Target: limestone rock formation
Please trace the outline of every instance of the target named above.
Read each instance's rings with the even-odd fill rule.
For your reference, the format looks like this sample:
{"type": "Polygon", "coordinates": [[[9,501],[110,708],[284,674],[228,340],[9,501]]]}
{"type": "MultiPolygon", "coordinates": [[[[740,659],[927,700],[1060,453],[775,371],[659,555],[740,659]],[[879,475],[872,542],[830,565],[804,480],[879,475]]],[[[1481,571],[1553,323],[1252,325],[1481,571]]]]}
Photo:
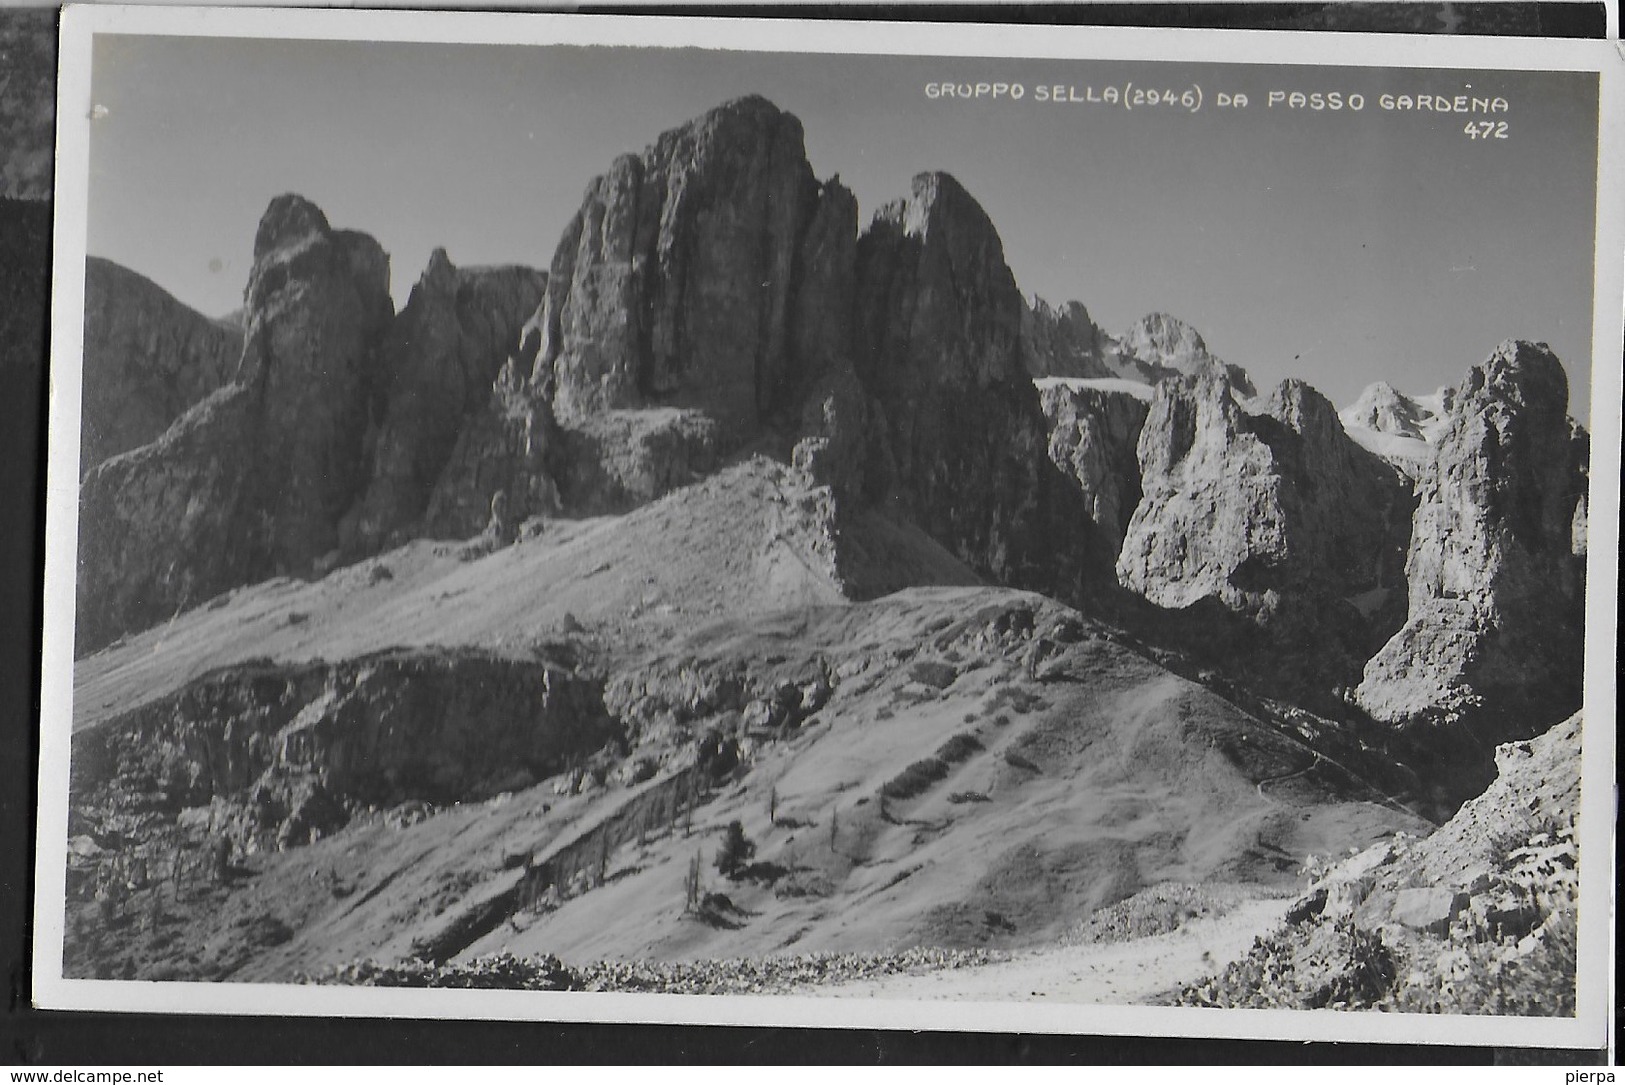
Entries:
{"type": "Polygon", "coordinates": [[[792,363],[789,322],[800,238],[818,209],[819,187],[806,160],[800,121],[757,96],[729,102],[685,126],[666,132],[640,156],[624,155],[589,186],[583,206],[563,234],[551,266],[535,380],[554,384],[553,405],[562,421],[608,409],[665,406],[705,410],[730,427],[748,428],[775,404],[792,363]]]}
{"type": "Polygon", "coordinates": [[[371,237],[332,229],[316,206],[292,195],[275,198],[260,222],[247,297],[246,343],[236,378],[187,412],[157,440],[97,466],[84,479],[80,503],[78,648],[89,651],[128,629],[141,628],[228,588],[278,575],[308,572],[338,547],[338,522],[364,482],[363,442],[377,379],[378,349],[391,317],[387,257],[371,237]]]}
{"type": "Polygon", "coordinates": [[[578,515],[622,511],[703,476],[770,428],[792,442],[800,436],[804,404],[851,374],[857,221],[856,200],[837,180],[817,183],[805,158],[800,122],[759,97],[737,99],[665,134],[639,156],[624,155],[593,183],[556,249],[543,298],[524,327],[506,383],[462,434],[431,496],[426,529],[439,535],[475,532],[493,491],[507,490],[517,519],[561,510],[578,515]]]}
{"type": "Polygon", "coordinates": [[[218,668],[170,696],[74,734],[74,789],[81,796],[135,778],[137,787],[158,790],[166,803],[212,821],[214,831],[234,835],[241,850],[305,843],[309,836],[343,825],[347,808],[420,800],[448,802],[486,794],[559,771],[569,755],[597,749],[611,730],[598,686],[551,666],[468,651],[453,654],[400,652],[330,663],[320,661],[294,666],[258,663],[218,668]]]}
{"type": "Polygon", "coordinates": [[[209,319],[181,303],[153,282],[110,261],[91,256],[86,265],[80,474],[110,457],[154,440],[189,408],[232,379],[243,350],[243,329],[209,319]]]}
{"type": "Polygon", "coordinates": [[[1257,392],[1244,370],[1221,360],[1212,354],[1202,336],[1189,324],[1165,313],[1151,313],[1138,320],[1116,343],[1118,351],[1155,382],[1176,375],[1193,376],[1213,371],[1222,372],[1237,392],[1246,397],[1256,396],[1257,392]]]}
{"type": "Polygon", "coordinates": [[[1348,439],[1326,398],[1300,381],[1285,381],[1250,415],[1222,370],[1210,369],[1195,376],[1172,379],[1159,386],[1137,445],[1144,495],[1129,524],[1116,571],[1122,584],[1161,608],[1182,609],[1209,600],[1266,627],[1288,610],[1374,607],[1373,593],[1396,588],[1409,518],[1409,488],[1397,473],[1348,439]]]}
{"type": "Polygon", "coordinates": [[[1561,362],[1543,345],[1508,340],[1468,374],[1453,405],[1435,459],[1423,476],[1408,557],[1409,611],[1405,625],[1368,664],[1357,697],[1374,718],[1391,723],[1476,717],[1491,740],[1517,737],[1520,730],[1566,716],[1580,701],[1584,561],[1576,552],[1575,527],[1585,490],[1585,434],[1566,417],[1568,384],[1561,362]]]}
{"type": "Polygon", "coordinates": [[[1081,488],[1091,520],[1107,542],[1113,561],[1141,495],[1137,443],[1149,410],[1150,389],[1144,396],[1087,382],[1056,379],[1039,381],[1042,408],[1049,426],[1048,457],[1081,488]]]}
{"type": "Polygon", "coordinates": [[[1154,628],[1251,680],[1299,697],[1320,698],[1358,681],[1360,666],[1402,620],[1402,572],[1413,495],[1404,476],[1349,440],[1326,398],[1300,381],[1282,382],[1250,415],[1221,369],[1178,378],[1160,384],[1138,441],[1143,496],[1128,525],[1115,569],[1121,584],[1160,609],[1146,617],[1154,628]]]}
{"type": "Polygon", "coordinates": [[[354,554],[373,551],[393,534],[413,526],[423,514],[468,421],[484,414],[498,373],[520,345],[520,330],[541,300],[547,279],[543,273],[517,266],[458,269],[441,248],[436,250],[381,347],[387,368],[381,425],[372,449],[370,478],[364,498],[348,519],[345,550],[354,554]]]}
{"type": "Polygon", "coordinates": [[[562,436],[548,402],[524,386],[511,360],[502,367],[482,408],[465,422],[429,496],[418,530],[433,538],[465,538],[484,527],[494,495],[505,493],[510,517],[520,523],[533,517],[555,515],[562,507],[556,481],[563,458],[562,436]]]}
{"type": "Polygon", "coordinates": [[[1107,365],[1107,358],[1115,359],[1114,343],[1095,325],[1083,303],[1071,301],[1058,308],[1036,295],[1024,307],[1022,313],[1022,359],[1028,373],[1035,378],[1046,377],[1099,378],[1123,375],[1107,365]]]}
{"type": "Polygon", "coordinates": [[[1020,357],[1023,299],[1004,260],[1001,240],[982,208],[952,177],[938,173],[916,176],[910,198],[883,206],[858,243],[857,376],[878,408],[877,439],[884,449],[873,456],[866,491],[872,503],[901,512],[971,567],[1004,583],[1055,590],[1072,582],[1085,555],[1089,522],[1078,493],[1047,458],[1048,435],[1037,395],[1020,357]]]}

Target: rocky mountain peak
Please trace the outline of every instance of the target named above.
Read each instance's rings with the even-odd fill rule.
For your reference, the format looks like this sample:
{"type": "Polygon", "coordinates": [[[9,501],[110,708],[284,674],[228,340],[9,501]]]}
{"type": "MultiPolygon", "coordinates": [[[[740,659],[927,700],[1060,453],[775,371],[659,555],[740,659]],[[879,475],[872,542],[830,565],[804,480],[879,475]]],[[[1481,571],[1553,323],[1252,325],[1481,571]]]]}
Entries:
{"type": "Polygon", "coordinates": [[[254,259],[256,263],[263,261],[276,249],[294,246],[312,237],[331,233],[331,228],[325,215],[316,205],[301,195],[290,193],[275,197],[261,217],[254,241],[254,259]]]}
{"type": "Polygon", "coordinates": [[[922,173],[913,179],[911,197],[882,206],[858,245],[859,276],[866,288],[860,303],[869,302],[860,358],[864,371],[897,391],[928,384],[975,388],[1024,377],[1020,351],[1023,300],[1005,260],[1001,239],[984,209],[947,173],[922,173]],[[902,319],[895,309],[906,297],[919,307],[902,319]]]}
{"type": "Polygon", "coordinates": [[[1144,360],[1156,362],[1189,374],[1205,367],[1213,357],[1201,335],[1194,327],[1174,316],[1161,312],[1154,312],[1141,317],[1120,339],[1121,344],[1144,360]]]}
{"type": "Polygon", "coordinates": [[[798,242],[818,203],[819,189],[806,160],[800,121],[756,96],[726,103],[688,124],[664,133],[639,156],[623,156],[589,185],[581,209],[566,229],[552,260],[547,295],[539,315],[540,353],[532,380],[563,418],[583,417],[605,410],[659,405],[702,410],[740,430],[750,430],[772,405],[791,365],[787,323],[798,242]]]}
{"type": "Polygon", "coordinates": [[[388,290],[388,259],[377,242],[364,234],[332,230],[318,207],[290,194],[274,199],[261,220],[247,294],[246,335],[236,377],[186,411],[160,438],[93,468],[81,489],[81,582],[80,647],[93,647],[228,588],[278,575],[307,573],[338,553],[338,521],[366,478],[366,438],[379,379],[379,346],[394,314],[388,290]]]}
{"type": "Polygon", "coordinates": [[[1319,434],[1330,433],[1342,428],[1335,406],[1317,390],[1301,379],[1289,378],[1280,382],[1264,401],[1264,411],[1301,435],[1311,432],[1319,434]]]}
{"type": "Polygon", "coordinates": [[[1579,704],[1584,565],[1574,533],[1584,521],[1586,434],[1567,418],[1567,379],[1560,361],[1542,344],[1507,340],[1467,374],[1452,404],[1435,456],[1418,481],[1420,496],[1407,563],[1409,610],[1406,624],[1368,664],[1357,697],[1372,716],[1391,723],[1468,721],[1496,740],[1565,716],[1579,704]]]}
{"type": "Polygon", "coordinates": [[[1185,321],[1164,312],[1154,312],[1143,317],[1115,342],[1123,364],[1144,374],[1146,379],[1154,382],[1171,375],[1190,376],[1212,372],[1222,373],[1239,394],[1250,398],[1258,393],[1242,367],[1225,363],[1212,353],[1198,331],[1185,321]]]}
{"type": "Polygon", "coordinates": [[[236,372],[243,348],[243,328],[213,321],[180,302],[153,281],[110,261],[91,256],[86,262],[81,453],[81,475],[108,458],[155,440],[186,410],[229,381],[236,372]]]}
{"type": "Polygon", "coordinates": [[[1373,601],[1395,583],[1409,515],[1409,489],[1397,474],[1348,439],[1329,400],[1301,380],[1284,381],[1261,401],[1240,392],[1223,365],[1203,365],[1190,375],[1166,379],[1158,385],[1137,444],[1143,496],[1130,519],[1115,569],[1121,585],[1166,611],[1202,606],[1205,614],[1240,617],[1280,641],[1275,648],[1310,657],[1300,664],[1318,680],[1351,681],[1365,655],[1348,658],[1349,646],[1371,636],[1366,630],[1373,601]]]}
{"type": "Polygon", "coordinates": [[[1416,400],[1402,394],[1386,381],[1377,381],[1366,388],[1355,402],[1341,414],[1345,423],[1381,433],[1420,438],[1424,435],[1419,424],[1424,416],[1424,410],[1416,400]]]}
{"type": "Polygon", "coordinates": [[[1024,308],[1022,326],[1022,358],[1027,371],[1034,377],[1100,378],[1123,376],[1106,363],[1110,345],[1081,302],[1069,301],[1057,307],[1035,294],[1024,308]]]}

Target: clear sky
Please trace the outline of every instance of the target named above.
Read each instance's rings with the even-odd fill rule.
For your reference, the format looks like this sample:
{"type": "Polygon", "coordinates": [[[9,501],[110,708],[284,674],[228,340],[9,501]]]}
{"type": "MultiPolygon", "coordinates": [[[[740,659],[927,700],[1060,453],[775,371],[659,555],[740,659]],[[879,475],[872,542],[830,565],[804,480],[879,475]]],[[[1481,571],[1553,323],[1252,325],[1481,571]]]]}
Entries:
{"type": "Polygon", "coordinates": [[[1585,417],[1591,334],[1597,107],[1595,76],[1558,73],[1485,73],[1080,61],[1026,61],[794,55],[685,50],[298,42],[99,36],[92,94],[107,113],[92,124],[89,249],[152,277],[186,303],[217,316],[240,306],[257,220],[272,196],[294,190],[317,202],[336,226],[371,232],[392,255],[394,294],[401,305],[436,245],[460,264],[511,262],[545,266],[588,181],[619,153],[640,150],[662,132],[733,96],[759,92],[802,119],[814,172],[839,176],[858,195],[863,220],[925,169],[952,172],[990,213],[1021,289],[1056,302],[1079,299],[1107,331],[1120,332],[1144,312],[1167,311],[1194,324],[1217,354],[1248,369],[1260,385],[1300,375],[1342,406],[1379,377],[1416,393],[1454,382],[1507,336],[1548,342],[1571,370],[1571,411],[1585,417]],[[1038,85],[1104,88],[1201,86],[1200,112],[1036,101],[1038,85]],[[1383,111],[1380,93],[1504,96],[1511,110],[1492,116],[1383,111]],[[1266,107],[1270,89],[1364,93],[1364,111],[1317,112],[1266,107]],[[1023,83],[1022,101],[930,100],[924,87],[934,81],[1023,83]],[[1470,140],[1461,130],[1468,120],[1506,121],[1508,139],[1470,140]],[[1248,94],[1246,110],[1217,108],[1218,92],[1248,94]]]}

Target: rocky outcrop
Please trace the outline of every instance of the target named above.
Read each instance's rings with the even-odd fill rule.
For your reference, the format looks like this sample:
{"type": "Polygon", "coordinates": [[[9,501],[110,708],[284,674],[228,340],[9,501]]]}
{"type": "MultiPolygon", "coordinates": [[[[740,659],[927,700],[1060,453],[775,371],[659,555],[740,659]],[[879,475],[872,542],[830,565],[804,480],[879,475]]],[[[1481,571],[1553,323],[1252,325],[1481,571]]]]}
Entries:
{"type": "Polygon", "coordinates": [[[1115,358],[1115,344],[1095,325],[1083,303],[1071,301],[1058,308],[1036,295],[1022,309],[1022,359],[1027,372],[1035,378],[1045,377],[1100,378],[1122,375],[1107,365],[1107,358],[1115,358]]]}
{"type": "Polygon", "coordinates": [[[1519,737],[1518,731],[1567,715],[1579,705],[1582,668],[1583,561],[1576,552],[1575,526],[1585,489],[1585,434],[1566,417],[1568,382],[1560,361],[1543,345],[1508,340],[1467,374],[1453,405],[1433,462],[1423,474],[1406,568],[1410,605],[1405,625],[1367,664],[1357,700],[1373,717],[1385,722],[1473,720],[1481,741],[1519,737]]]}
{"type": "Polygon", "coordinates": [[[337,550],[339,521],[365,481],[364,437],[379,382],[378,350],[392,314],[387,257],[371,237],[331,228],[318,208],[296,195],[274,199],[259,226],[246,302],[246,343],[236,378],[185,414],[156,441],[102,463],[86,476],[80,493],[78,650],[92,650],[128,629],[142,628],[230,587],[277,575],[306,573],[337,550]]]}
{"type": "Polygon", "coordinates": [[[1089,523],[1079,495],[1048,459],[1048,435],[1036,392],[1021,360],[1021,322],[1024,303],[1004,258],[1000,238],[982,208],[947,174],[916,176],[911,197],[882,207],[858,244],[858,323],[857,376],[876,406],[876,449],[865,487],[870,503],[905,514],[968,566],[1005,584],[1069,591],[1088,550],[1089,523]]]}
{"type": "Polygon", "coordinates": [[[819,184],[806,161],[799,121],[759,97],[728,102],[686,126],[667,132],[640,155],[624,155],[593,183],[555,250],[544,297],[525,327],[511,370],[479,418],[466,427],[430,499],[429,530],[442,535],[475,530],[495,488],[506,489],[516,517],[621,511],[691,482],[752,441],[800,437],[804,403],[851,371],[857,201],[835,179],[819,184]]]}
{"type": "Polygon", "coordinates": [[[1216,372],[1223,374],[1238,393],[1247,397],[1257,396],[1257,392],[1243,368],[1224,362],[1212,354],[1201,335],[1189,324],[1165,313],[1152,313],[1143,317],[1116,341],[1117,350],[1126,358],[1125,365],[1132,365],[1154,382],[1173,376],[1195,376],[1216,372]]]}
{"type": "Polygon", "coordinates": [[[504,365],[482,409],[465,423],[431,493],[420,526],[421,533],[433,538],[465,538],[482,528],[495,495],[504,494],[510,517],[516,521],[557,514],[561,506],[556,478],[563,467],[562,435],[546,400],[532,394],[521,382],[512,363],[504,365]]]}
{"type": "Polygon", "coordinates": [[[211,672],[174,695],[74,735],[73,790],[92,805],[102,789],[147,795],[169,811],[213,806],[216,829],[227,829],[246,850],[270,844],[304,843],[310,834],[336,828],[356,806],[388,806],[409,800],[449,803],[535,782],[562,769],[567,758],[597,749],[614,731],[596,684],[545,665],[465,652],[460,654],[399,654],[297,665],[247,664],[211,672]]]}
{"type": "Polygon", "coordinates": [[[1129,525],[1116,572],[1123,585],[1163,608],[1180,609],[1210,598],[1232,611],[1265,622],[1290,598],[1338,599],[1399,584],[1398,555],[1403,552],[1409,509],[1406,486],[1394,472],[1347,438],[1329,401],[1300,381],[1282,382],[1255,415],[1246,413],[1226,375],[1212,369],[1196,377],[1172,379],[1159,387],[1137,445],[1144,496],[1129,525]]]}
{"type": "Polygon", "coordinates": [[[1061,380],[1039,381],[1042,408],[1049,426],[1048,454],[1052,462],[1076,483],[1083,495],[1088,514],[1115,559],[1131,517],[1141,498],[1140,473],[1137,457],[1137,443],[1149,410],[1149,388],[1143,397],[1127,391],[1080,382],[1061,380]]]}
{"type": "Polygon", "coordinates": [[[216,322],[187,307],[151,281],[110,261],[91,256],[86,264],[80,474],[108,458],[157,439],[183,412],[232,379],[241,356],[244,338],[241,328],[216,322]]]}
{"type": "MultiPolygon", "coordinates": [[[[520,345],[520,330],[542,299],[546,275],[521,266],[457,269],[442,248],[436,250],[381,347],[387,370],[382,419],[371,454],[371,476],[363,499],[347,519],[345,548],[348,553],[374,552],[386,539],[417,526],[467,424],[476,417],[507,418],[507,410],[486,411],[498,373],[520,345]]],[[[467,482],[465,465],[460,462],[442,493],[467,482]]],[[[489,506],[490,496],[476,479],[468,500],[489,506]]],[[[444,530],[443,516],[436,526],[444,530]]]]}
{"type": "Polygon", "coordinates": [[[552,383],[554,409],[562,420],[609,409],[665,406],[703,410],[731,428],[750,428],[777,403],[795,358],[790,325],[796,270],[819,264],[800,260],[799,241],[817,214],[821,194],[805,157],[800,121],[759,97],[728,102],[688,125],[666,132],[640,156],[624,155],[589,186],[584,203],[562,237],[550,270],[536,380],[552,383]]]}
{"type": "Polygon", "coordinates": [[[610,411],[584,420],[577,426],[563,431],[565,454],[558,482],[562,503],[578,514],[593,515],[628,511],[709,475],[722,465],[721,451],[724,441],[721,424],[702,411],[664,408],[633,411],[610,411]]]}

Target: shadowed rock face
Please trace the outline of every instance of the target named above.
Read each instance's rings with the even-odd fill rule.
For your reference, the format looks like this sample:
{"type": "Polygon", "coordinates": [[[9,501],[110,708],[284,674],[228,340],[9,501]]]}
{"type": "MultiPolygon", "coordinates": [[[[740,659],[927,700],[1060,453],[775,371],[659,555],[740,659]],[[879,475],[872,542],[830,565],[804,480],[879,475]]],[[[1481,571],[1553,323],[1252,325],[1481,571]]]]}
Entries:
{"type": "Polygon", "coordinates": [[[369,236],[332,230],[318,209],[295,195],[274,199],[260,225],[247,297],[245,349],[235,379],[189,410],[155,442],[104,462],[86,476],[81,493],[78,648],[92,650],[125,630],[144,627],[230,587],[285,573],[305,573],[338,545],[338,521],[365,478],[363,443],[377,377],[377,349],[392,314],[386,255],[369,236]]]}
{"type": "Polygon", "coordinates": [[[1144,399],[1125,391],[1056,382],[1041,388],[1041,402],[1049,427],[1048,452],[1052,462],[1079,485],[1092,520],[1115,561],[1131,517],[1141,498],[1140,473],[1135,449],[1150,406],[1144,399]]]}
{"type": "Polygon", "coordinates": [[[1580,703],[1584,544],[1575,537],[1585,490],[1587,436],[1566,417],[1568,386],[1561,364],[1544,345],[1509,340],[1469,373],[1451,409],[1449,425],[1423,478],[1408,558],[1409,612],[1405,625],[1368,664],[1357,698],[1370,714],[1385,722],[1465,719],[1492,711],[1514,717],[1508,724],[1485,719],[1481,724],[1491,742],[1567,715],[1580,703]]]}
{"type": "Polygon", "coordinates": [[[1022,331],[1022,356],[1027,372],[1034,377],[1102,378],[1120,376],[1106,361],[1112,348],[1107,336],[1096,326],[1082,303],[1071,301],[1058,308],[1036,296],[1023,310],[1022,331]]]}
{"type": "Polygon", "coordinates": [[[243,851],[300,843],[342,825],[357,804],[390,805],[411,799],[445,802],[529,783],[561,768],[567,755],[596,749],[610,731],[598,686],[544,665],[466,652],[452,655],[403,653],[291,667],[254,664],[217,669],[178,693],[75,736],[74,789],[81,795],[119,784],[121,776],[154,782],[186,806],[209,806],[215,831],[234,837],[243,851]]]}
{"type": "MultiPolygon", "coordinates": [[[[450,464],[464,428],[487,411],[498,372],[520,345],[520,330],[542,299],[546,274],[524,267],[456,268],[441,248],[436,250],[381,348],[388,370],[381,424],[371,452],[371,477],[363,500],[347,519],[346,552],[366,553],[418,525],[444,472],[450,471],[450,483],[474,505],[489,509],[493,494],[480,478],[469,478],[464,462],[450,464]]],[[[463,525],[441,523],[436,533],[456,534],[463,525]]],[[[481,520],[462,533],[479,529],[481,520]]]]}
{"type": "Polygon", "coordinates": [[[81,474],[110,457],[154,440],[189,408],[233,378],[243,350],[243,329],[210,319],[184,305],[148,279],[107,260],[91,257],[86,265],[81,446],[81,474]]]}
{"type": "Polygon", "coordinates": [[[999,236],[981,207],[947,174],[916,176],[911,198],[883,207],[858,244],[858,378],[878,408],[866,495],[872,504],[901,511],[972,568],[1003,583],[1073,592],[1088,540],[1089,521],[1080,496],[1047,458],[1048,429],[1021,357],[1022,298],[1004,259],[999,236]]]}

